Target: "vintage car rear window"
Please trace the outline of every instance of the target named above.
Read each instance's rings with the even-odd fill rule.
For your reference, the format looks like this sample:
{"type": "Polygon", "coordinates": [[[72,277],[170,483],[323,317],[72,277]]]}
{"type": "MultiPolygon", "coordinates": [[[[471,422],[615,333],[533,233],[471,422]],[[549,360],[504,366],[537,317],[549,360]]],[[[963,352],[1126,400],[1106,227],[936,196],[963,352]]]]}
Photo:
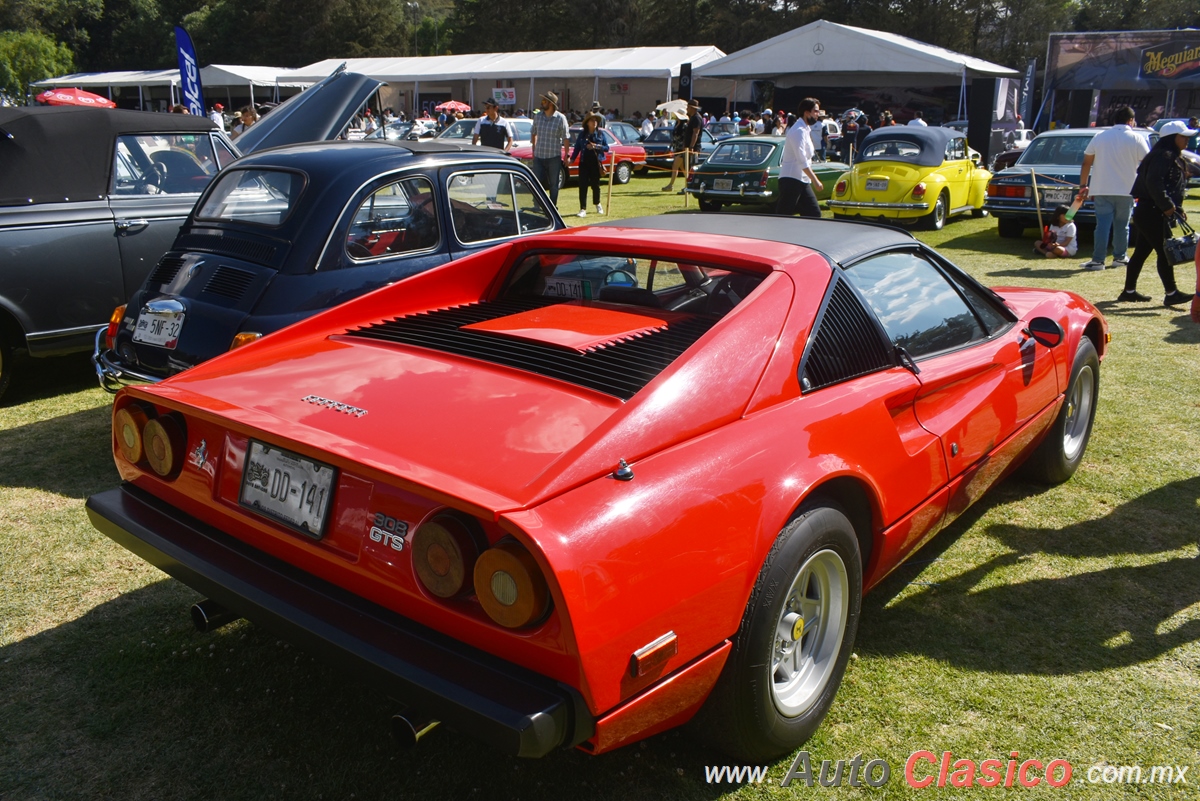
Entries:
{"type": "Polygon", "coordinates": [[[202,133],[171,133],[126,135],[117,137],[110,191],[114,195],[169,194],[199,193],[208,185],[219,168],[210,137],[202,133]]]}
{"type": "Polygon", "coordinates": [[[1056,164],[1067,165],[1082,164],[1086,149],[1092,138],[1089,134],[1078,136],[1064,136],[1040,137],[1031,142],[1019,159],[1017,163],[1023,165],[1047,165],[1056,164]]]}
{"type": "Polygon", "coordinates": [[[859,160],[883,160],[894,159],[898,157],[914,158],[920,155],[920,148],[918,144],[912,142],[895,140],[886,140],[877,142],[866,148],[859,155],[859,160]]]}
{"type": "Polygon", "coordinates": [[[231,170],[222,175],[196,214],[196,218],[211,221],[241,222],[270,227],[278,227],[286,220],[297,205],[306,183],[303,175],[291,171],[258,169],[231,170]]]}
{"type": "Polygon", "coordinates": [[[735,166],[755,166],[764,164],[778,145],[766,142],[734,142],[721,143],[709,158],[708,164],[712,165],[735,166]]]}
{"type": "Polygon", "coordinates": [[[506,171],[456,173],[448,179],[447,192],[449,196],[454,230],[459,241],[464,245],[554,229],[553,217],[535,193],[526,179],[517,173],[506,171]]]}
{"type": "Polygon", "coordinates": [[[347,254],[356,261],[426,251],[436,247],[440,241],[440,229],[432,182],[423,175],[407,177],[376,190],[365,199],[356,212],[347,236],[347,254]]]}

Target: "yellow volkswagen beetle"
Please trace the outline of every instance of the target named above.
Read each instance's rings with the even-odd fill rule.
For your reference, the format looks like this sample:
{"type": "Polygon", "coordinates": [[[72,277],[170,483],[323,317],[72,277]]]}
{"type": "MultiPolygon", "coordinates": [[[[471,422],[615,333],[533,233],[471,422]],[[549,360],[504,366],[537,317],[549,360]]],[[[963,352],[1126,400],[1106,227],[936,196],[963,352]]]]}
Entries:
{"type": "Polygon", "coordinates": [[[856,164],[839,178],[828,205],[836,218],[853,217],[903,223],[921,222],[931,229],[940,230],[949,216],[966,212],[982,217],[987,185],[992,173],[978,165],[978,154],[968,148],[966,140],[960,132],[948,128],[903,126],[890,126],[875,130],[865,138],[856,164]]]}

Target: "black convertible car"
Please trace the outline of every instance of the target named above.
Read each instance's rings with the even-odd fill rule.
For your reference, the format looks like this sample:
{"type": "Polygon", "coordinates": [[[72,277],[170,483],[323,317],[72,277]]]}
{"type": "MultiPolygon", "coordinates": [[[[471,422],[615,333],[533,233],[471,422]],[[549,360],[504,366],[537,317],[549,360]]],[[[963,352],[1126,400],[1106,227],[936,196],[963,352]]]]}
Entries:
{"type": "Polygon", "coordinates": [[[497,151],[444,140],[407,141],[365,140],[307,144],[271,149],[245,157],[223,171],[200,198],[172,246],[127,303],[113,312],[110,324],[96,335],[95,364],[102,386],[112,391],[130,382],[154,382],[359,295],[515,237],[565,227],[534,176],[520,162],[497,151]]]}

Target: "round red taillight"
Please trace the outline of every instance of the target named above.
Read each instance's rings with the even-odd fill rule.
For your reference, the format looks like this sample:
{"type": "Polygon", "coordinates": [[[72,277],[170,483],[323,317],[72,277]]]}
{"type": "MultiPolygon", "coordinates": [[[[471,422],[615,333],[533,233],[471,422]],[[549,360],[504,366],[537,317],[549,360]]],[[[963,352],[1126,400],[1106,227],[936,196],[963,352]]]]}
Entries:
{"type": "Polygon", "coordinates": [[[182,418],[177,414],[172,413],[151,420],[144,426],[144,449],[147,462],[156,473],[165,478],[172,478],[178,474],[183,462],[183,452],[186,442],[186,431],[182,418]]]}
{"type": "Polygon", "coordinates": [[[927,188],[926,184],[924,182],[920,182],[913,188],[912,193],[913,198],[919,198],[924,196],[926,192],[927,188]]]}
{"type": "Polygon", "coordinates": [[[835,194],[841,195],[845,193],[847,188],[847,182],[844,180],[839,180],[835,186],[835,194]]]}
{"type": "Polygon", "coordinates": [[[141,463],[145,454],[143,435],[144,430],[151,416],[151,410],[143,404],[134,402],[123,407],[114,413],[113,429],[118,451],[124,459],[133,464],[141,463]]]}
{"type": "Polygon", "coordinates": [[[549,607],[549,593],[547,584],[533,556],[515,540],[505,539],[481,554],[475,565],[474,582],[476,593],[484,610],[493,621],[507,628],[523,628],[542,619],[549,607]]]}
{"type": "Polygon", "coordinates": [[[486,545],[486,541],[476,527],[470,522],[452,514],[438,514],[418,527],[412,538],[412,559],[415,572],[422,585],[431,593],[442,598],[451,598],[470,588],[468,581],[473,571],[480,552],[486,545]]]}

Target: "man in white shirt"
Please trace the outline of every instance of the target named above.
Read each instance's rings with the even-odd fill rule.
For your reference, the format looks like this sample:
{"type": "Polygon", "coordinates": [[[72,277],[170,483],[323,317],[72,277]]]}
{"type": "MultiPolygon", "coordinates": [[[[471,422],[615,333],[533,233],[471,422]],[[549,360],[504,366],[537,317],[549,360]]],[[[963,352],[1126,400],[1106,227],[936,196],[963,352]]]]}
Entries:
{"type": "Polygon", "coordinates": [[[819,122],[820,102],[814,98],[805,98],[800,103],[796,122],[786,134],[779,176],[779,197],[776,209],[777,214],[789,216],[799,212],[802,217],[820,218],[821,213],[814,189],[822,189],[823,185],[812,169],[814,150],[810,127],[819,122]]]}
{"type": "Polygon", "coordinates": [[[1112,233],[1113,267],[1124,266],[1127,262],[1129,228],[1133,207],[1132,189],[1140,163],[1149,151],[1149,141],[1131,129],[1135,122],[1135,112],[1127,105],[1114,112],[1114,126],[1094,136],[1086,149],[1081,169],[1080,186],[1085,187],[1094,204],[1096,219],[1092,258],[1081,265],[1084,270],[1093,271],[1104,270],[1110,232],[1112,233]]]}
{"type": "Polygon", "coordinates": [[[919,111],[914,111],[914,117],[906,125],[913,126],[928,127],[928,125],[923,118],[923,112],[919,111]]]}
{"type": "Polygon", "coordinates": [[[655,126],[655,112],[651,110],[641,124],[640,132],[643,138],[649,137],[655,126]]]}
{"type": "Polygon", "coordinates": [[[218,126],[220,130],[225,131],[226,129],[223,113],[224,105],[219,103],[214,103],[208,117],[218,126]]]}

